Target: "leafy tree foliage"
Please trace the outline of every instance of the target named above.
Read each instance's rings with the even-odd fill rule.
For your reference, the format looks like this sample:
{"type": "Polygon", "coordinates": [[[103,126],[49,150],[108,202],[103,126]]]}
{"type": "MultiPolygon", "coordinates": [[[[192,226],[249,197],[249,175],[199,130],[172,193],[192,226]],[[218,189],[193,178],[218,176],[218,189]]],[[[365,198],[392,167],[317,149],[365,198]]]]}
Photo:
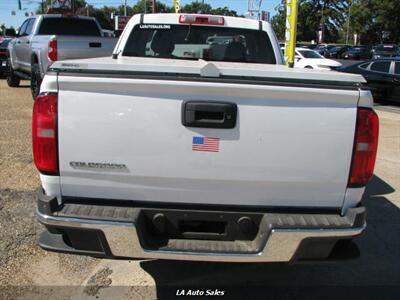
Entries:
{"type": "MultiPolygon", "coordinates": [[[[152,1],[150,0],[140,0],[133,6],[132,13],[133,14],[140,13],[144,13],[145,11],[145,5],[146,7],[146,13],[151,13],[152,11],[152,1]]],[[[167,6],[167,5],[162,2],[158,1],[156,1],[156,11],[159,12],[171,12],[173,11],[172,7],[167,6]]]]}
{"type": "MultiPolygon", "coordinates": [[[[52,0],[44,0],[43,3],[43,7],[41,2],[39,4],[36,10],[36,13],[43,13],[47,12],[47,9],[51,7],[51,4],[52,0]]],[[[85,7],[86,5],[86,1],[84,0],[74,0],[74,9],[77,11],[85,7]]]]}
{"type": "MultiPolygon", "coordinates": [[[[317,36],[317,32],[321,26],[324,28],[324,40],[328,42],[332,42],[338,39],[339,33],[339,29],[342,27],[346,20],[346,16],[344,13],[348,6],[347,1],[341,0],[299,0],[298,19],[297,40],[306,41],[315,40],[317,36]]],[[[277,8],[277,15],[272,18],[272,25],[277,34],[280,39],[284,39],[286,13],[285,0],[282,0],[280,5],[277,8]]]]}
{"type": "Polygon", "coordinates": [[[359,34],[362,44],[391,42],[400,43],[400,0],[353,0],[350,10],[350,33],[351,35],[355,33],[359,34]]]}
{"type": "Polygon", "coordinates": [[[182,7],[181,11],[187,13],[200,13],[217,15],[236,16],[238,15],[236,11],[232,10],[231,10],[227,7],[212,8],[210,4],[199,2],[201,1],[194,1],[192,2],[187,4],[182,7]]]}
{"type": "MultiPolygon", "coordinates": [[[[115,13],[120,15],[124,15],[124,6],[122,5],[116,7],[112,6],[106,6],[99,8],[90,5],[84,0],[75,0],[75,10],[78,15],[84,15],[88,14],[91,16],[96,17],[103,29],[114,29],[114,22],[111,18],[111,14],[115,13]]],[[[237,12],[226,7],[213,8],[210,4],[203,4],[199,1],[194,1],[185,5],[181,9],[182,12],[193,13],[198,13],[200,12],[208,14],[214,14],[232,16],[237,16],[237,12]]],[[[134,6],[127,6],[127,15],[131,16],[131,15],[144,12],[151,13],[152,11],[152,0],[138,0],[134,6]]],[[[160,1],[156,1],[156,12],[162,12],[169,13],[174,11],[172,5],[171,7],[160,1]]],[[[44,0],[44,11],[47,11],[47,8],[50,7],[51,0],[44,0]]],[[[42,13],[42,8],[40,4],[35,12],[42,13]]]]}
{"type": "Polygon", "coordinates": [[[4,35],[5,33],[6,27],[4,23],[0,26],[0,35],[4,35]]]}
{"type": "MultiPolygon", "coordinates": [[[[297,40],[306,41],[315,40],[317,36],[317,32],[323,23],[326,42],[344,42],[347,31],[347,22],[349,18],[349,41],[351,41],[354,34],[358,34],[362,44],[370,44],[386,42],[400,43],[400,0],[299,0],[298,29],[297,36],[297,40]]],[[[277,13],[272,20],[273,27],[280,39],[284,39],[286,10],[285,7],[285,0],[282,0],[276,9],[277,13]]]]}

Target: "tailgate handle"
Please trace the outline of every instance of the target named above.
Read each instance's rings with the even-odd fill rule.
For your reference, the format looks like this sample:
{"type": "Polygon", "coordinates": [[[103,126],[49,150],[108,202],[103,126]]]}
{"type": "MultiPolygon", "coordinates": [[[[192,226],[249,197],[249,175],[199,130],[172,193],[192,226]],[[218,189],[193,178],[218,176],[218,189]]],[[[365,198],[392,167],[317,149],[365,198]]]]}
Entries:
{"type": "Polygon", "coordinates": [[[234,128],[236,124],[237,112],[237,105],[234,103],[225,102],[203,101],[185,101],[182,106],[182,124],[187,127],[219,128],[234,128]]]}
{"type": "Polygon", "coordinates": [[[90,48],[101,48],[102,44],[98,42],[90,42],[89,45],[90,48]]]}

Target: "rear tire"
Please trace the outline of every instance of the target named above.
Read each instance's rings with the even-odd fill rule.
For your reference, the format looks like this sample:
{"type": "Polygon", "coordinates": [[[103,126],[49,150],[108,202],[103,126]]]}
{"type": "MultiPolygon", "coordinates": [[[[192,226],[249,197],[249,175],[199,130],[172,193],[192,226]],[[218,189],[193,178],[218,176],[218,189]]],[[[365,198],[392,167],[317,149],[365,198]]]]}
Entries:
{"type": "Polygon", "coordinates": [[[33,100],[38,96],[40,91],[40,87],[42,80],[40,74],[39,66],[37,62],[33,62],[32,64],[31,71],[31,92],[33,100]]]}
{"type": "Polygon", "coordinates": [[[12,67],[10,60],[8,61],[9,69],[7,73],[7,83],[9,87],[18,87],[20,84],[20,78],[14,73],[14,69],[12,67]]]}
{"type": "Polygon", "coordinates": [[[303,68],[307,69],[313,69],[313,67],[311,66],[307,66],[303,68]]]}

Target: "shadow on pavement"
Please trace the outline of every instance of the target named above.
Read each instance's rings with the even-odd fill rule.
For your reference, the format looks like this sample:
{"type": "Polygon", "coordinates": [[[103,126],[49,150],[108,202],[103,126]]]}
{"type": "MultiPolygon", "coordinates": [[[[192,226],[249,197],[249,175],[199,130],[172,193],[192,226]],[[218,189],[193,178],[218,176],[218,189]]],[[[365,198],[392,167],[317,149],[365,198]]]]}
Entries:
{"type": "MultiPolygon", "coordinates": [[[[365,191],[363,199],[365,202],[367,197],[368,198],[376,196],[384,195],[392,193],[396,190],[380,178],[374,175],[372,179],[368,184],[365,191]]],[[[364,201],[364,205],[366,205],[365,203],[364,201]]]]}
{"type": "MultiPolygon", "coordinates": [[[[16,88],[25,88],[30,87],[30,84],[21,84],[16,88]]],[[[6,75],[1,75],[0,73],[0,80],[2,80],[6,81],[7,79],[6,75]]]]}
{"type": "Polygon", "coordinates": [[[378,177],[374,176],[367,188],[362,203],[368,208],[368,225],[364,234],[354,240],[359,247],[361,255],[358,259],[328,263],[290,264],[279,263],[251,264],[171,261],[155,260],[142,262],[140,266],[154,278],[157,288],[157,295],[159,299],[174,298],[177,292],[199,289],[205,293],[219,289],[230,299],[321,299],[400,299],[400,209],[382,195],[394,192],[393,188],[378,177]]]}
{"type": "MultiPolygon", "coordinates": [[[[17,87],[15,88],[30,88],[30,84],[21,84],[17,87]]],[[[0,80],[5,80],[5,81],[7,80],[6,76],[3,76],[3,78],[0,74],[0,80]]]]}

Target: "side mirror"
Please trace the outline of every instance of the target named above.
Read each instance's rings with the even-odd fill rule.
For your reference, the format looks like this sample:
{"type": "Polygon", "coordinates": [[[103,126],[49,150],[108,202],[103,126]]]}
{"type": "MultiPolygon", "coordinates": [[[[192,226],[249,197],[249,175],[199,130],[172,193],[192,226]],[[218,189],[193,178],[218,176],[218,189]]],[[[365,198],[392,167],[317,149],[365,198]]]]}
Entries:
{"type": "Polygon", "coordinates": [[[295,61],[297,62],[301,60],[301,57],[299,56],[295,56],[295,61]]]}

